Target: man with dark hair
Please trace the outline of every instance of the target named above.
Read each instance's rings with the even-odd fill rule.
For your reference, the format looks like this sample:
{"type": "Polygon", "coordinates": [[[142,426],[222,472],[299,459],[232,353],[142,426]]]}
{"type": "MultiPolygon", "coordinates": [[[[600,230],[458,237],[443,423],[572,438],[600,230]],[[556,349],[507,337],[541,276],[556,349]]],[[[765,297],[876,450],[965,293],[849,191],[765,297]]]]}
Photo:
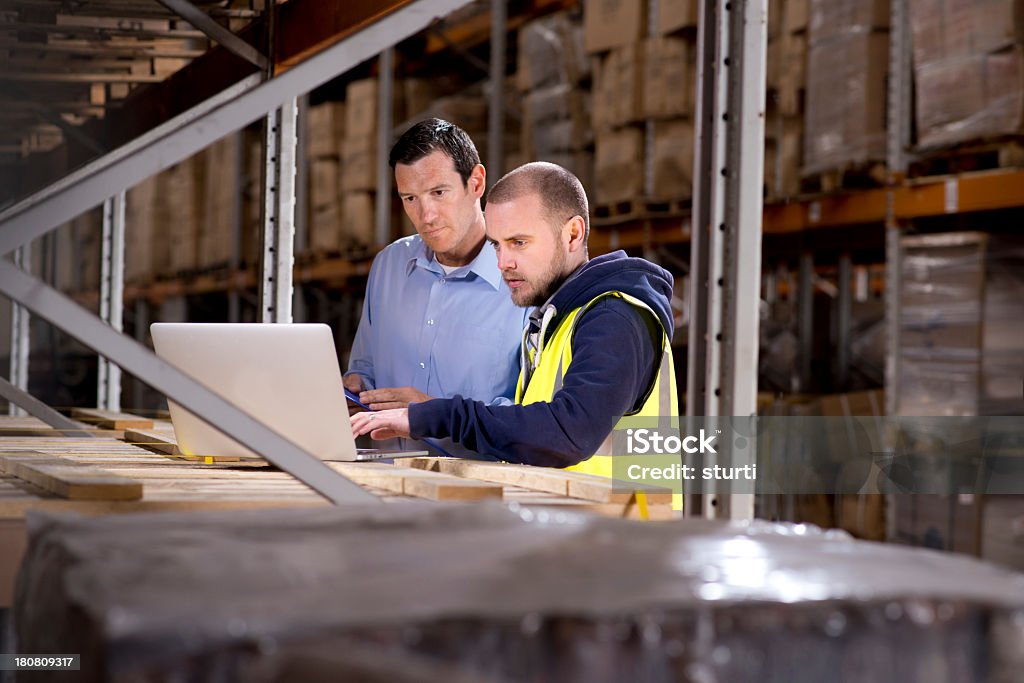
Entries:
{"type": "Polygon", "coordinates": [[[370,272],[365,301],[344,384],[374,410],[402,407],[434,397],[466,396],[486,402],[511,403],[518,371],[518,343],[525,321],[524,312],[511,304],[508,287],[501,278],[493,245],[487,243],[480,201],[485,189],[486,173],[473,142],[461,128],[441,119],[430,119],[415,124],[395,143],[389,157],[402,205],[418,234],[397,240],[378,253],[370,272]]]}
{"type": "Polygon", "coordinates": [[[672,276],[657,265],[619,251],[590,260],[586,249],[589,230],[587,197],[576,176],[554,164],[535,162],[511,171],[491,188],[486,207],[488,240],[496,246],[499,265],[517,306],[534,307],[521,346],[521,370],[514,406],[488,405],[462,396],[413,404],[404,409],[352,416],[353,432],[381,438],[410,434],[415,437],[449,437],[472,451],[512,462],[561,467],[611,476],[608,436],[623,416],[668,417],[678,413],[670,340],[674,326],[671,310],[672,276]]]}

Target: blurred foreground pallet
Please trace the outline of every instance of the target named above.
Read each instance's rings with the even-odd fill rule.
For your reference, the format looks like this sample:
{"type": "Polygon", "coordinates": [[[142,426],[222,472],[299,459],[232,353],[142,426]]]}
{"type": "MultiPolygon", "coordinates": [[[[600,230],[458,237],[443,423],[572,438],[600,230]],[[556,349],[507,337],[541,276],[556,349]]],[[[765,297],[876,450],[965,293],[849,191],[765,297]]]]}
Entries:
{"type": "MultiPolygon", "coordinates": [[[[148,429],[126,429],[123,440],[102,432],[94,438],[62,436],[24,418],[0,418],[0,536],[0,608],[10,604],[15,575],[25,547],[25,514],[35,510],[93,515],[153,512],[328,506],[327,501],[288,474],[261,460],[222,461],[179,455],[170,422],[155,420],[148,429]],[[12,433],[13,427],[32,428],[26,433],[12,433]]],[[[643,516],[634,492],[644,490],[648,519],[672,519],[671,494],[662,489],[613,487],[608,480],[575,473],[525,466],[432,458],[401,460],[398,464],[333,462],[332,467],[388,504],[420,500],[447,502],[499,501],[508,504],[637,519],[643,516]]],[[[124,424],[108,415],[110,425],[124,424]]]]}

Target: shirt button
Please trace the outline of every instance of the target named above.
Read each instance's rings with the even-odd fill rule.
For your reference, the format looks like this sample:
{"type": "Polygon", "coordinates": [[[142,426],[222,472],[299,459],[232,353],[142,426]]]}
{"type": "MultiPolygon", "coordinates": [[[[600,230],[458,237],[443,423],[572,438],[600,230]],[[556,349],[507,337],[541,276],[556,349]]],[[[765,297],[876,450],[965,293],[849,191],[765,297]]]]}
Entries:
{"type": "Polygon", "coordinates": [[[442,284],[442,285],[446,283],[446,279],[445,278],[441,278],[440,280],[440,284],[442,284]]]}
{"type": "Polygon", "coordinates": [[[433,324],[434,326],[434,321],[435,320],[431,319],[427,321],[427,324],[432,326],[433,324]]]}
{"type": "Polygon", "coordinates": [[[421,369],[425,369],[425,363],[421,362],[420,361],[419,365],[421,369]]]}

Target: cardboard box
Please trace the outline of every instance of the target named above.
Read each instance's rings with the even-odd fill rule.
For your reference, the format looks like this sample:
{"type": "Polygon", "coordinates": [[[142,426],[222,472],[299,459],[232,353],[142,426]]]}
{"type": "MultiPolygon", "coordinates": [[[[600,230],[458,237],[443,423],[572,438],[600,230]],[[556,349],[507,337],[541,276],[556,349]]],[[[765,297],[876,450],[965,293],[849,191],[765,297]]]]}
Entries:
{"type": "Polygon", "coordinates": [[[600,131],[611,127],[623,125],[644,119],[643,104],[643,85],[644,43],[637,43],[621,48],[615,49],[599,61],[595,69],[595,79],[593,107],[593,121],[595,130],[600,131]]]}
{"type": "Polygon", "coordinates": [[[824,42],[838,36],[889,28],[890,10],[889,0],[809,0],[809,39],[812,44],[824,42]]]}
{"type": "Polygon", "coordinates": [[[147,281],[163,269],[164,254],[156,249],[156,237],[155,208],[158,197],[157,182],[155,176],[146,179],[129,189],[126,196],[125,265],[124,277],[126,283],[133,284],[147,281]]]}
{"type": "Polygon", "coordinates": [[[358,247],[370,246],[375,243],[375,217],[374,194],[369,192],[346,192],[342,199],[342,240],[347,244],[358,247]]]}
{"type": "Polygon", "coordinates": [[[800,32],[806,32],[809,21],[809,0],[785,0],[783,20],[783,32],[790,34],[800,32]]]}
{"type": "Polygon", "coordinates": [[[559,84],[527,93],[523,99],[523,114],[520,147],[531,158],[555,152],[581,150],[593,143],[589,93],[569,84],[559,84]]]}
{"type": "Polygon", "coordinates": [[[644,132],[636,128],[626,128],[620,130],[608,131],[598,134],[596,138],[595,169],[595,203],[605,205],[621,201],[628,201],[643,195],[643,178],[644,132]]]}
{"type": "Polygon", "coordinates": [[[204,177],[204,166],[201,155],[196,155],[168,169],[157,176],[158,188],[158,197],[156,217],[157,231],[166,236],[167,262],[166,267],[169,275],[197,268],[197,231],[201,218],[201,209],[203,205],[204,177]]]}
{"type": "Polygon", "coordinates": [[[587,53],[599,53],[618,47],[625,46],[640,40],[646,35],[647,29],[646,3],[635,0],[584,0],[584,42],[587,53]]]}
{"type": "Polygon", "coordinates": [[[526,91],[557,84],[576,84],[590,75],[590,60],[584,47],[584,34],[583,27],[571,19],[567,13],[561,12],[525,24],[519,31],[516,85],[519,90],[526,91]]]}
{"type": "Polygon", "coordinates": [[[698,15],[701,4],[698,0],[659,0],[658,4],[657,27],[657,32],[661,34],[669,33],[681,29],[698,27],[698,15]]]}
{"type": "Polygon", "coordinates": [[[315,253],[328,253],[337,252],[343,249],[341,204],[336,198],[335,201],[311,208],[308,228],[307,247],[308,251],[315,253]]]}
{"type": "Polygon", "coordinates": [[[778,38],[780,67],[778,78],[778,100],[781,113],[788,116],[794,116],[803,112],[803,94],[806,88],[807,46],[806,34],[786,33],[778,38]]]}
{"type": "Polygon", "coordinates": [[[654,199],[685,199],[692,196],[694,146],[694,130],[691,122],[682,120],[676,121],[660,121],[655,124],[653,152],[653,182],[652,193],[654,199]]]}
{"type": "Polygon", "coordinates": [[[694,46],[688,39],[673,37],[657,37],[645,41],[643,64],[644,73],[642,110],[644,116],[651,118],[672,118],[692,116],[694,104],[693,100],[696,83],[694,46]]]}
{"type": "Polygon", "coordinates": [[[377,114],[378,83],[376,78],[351,81],[346,90],[345,113],[345,124],[344,128],[346,139],[353,139],[363,137],[371,137],[376,134],[377,114]]]}
{"type": "Polygon", "coordinates": [[[337,205],[341,191],[340,171],[339,162],[331,159],[322,159],[309,162],[309,205],[314,208],[332,206],[337,205]]]}
{"type": "Polygon", "coordinates": [[[1014,134],[1024,130],[1024,46],[992,54],[987,53],[926,63],[915,69],[916,97],[916,115],[919,146],[927,148],[955,144],[980,138],[1014,134]]]}
{"type": "Polygon", "coordinates": [[[819,44],[811,43],[808,58],[804,174],[812,174],[885,159],[886,87],[889,41],[887,34],[859,32],[836,34],[832,39],[819,44]]]}
{"type": "Polygon", "coordinates": [[[980,55],[994,52],[1024,43],[1024,4],[1019,0],[974,0],[970,3],[959,0],[913,0],[909,5],[914,61],[916,67],[941,60],[980,55]]]}
{"type": "Polygon", "coordinates": [[[365,190],[376,190],[377,157],[375,136],[354,137],[347,137],[342,144],[341,179],[341,186],[344,191],[365,190]]]}
{"type": "Polygon", "coordinates": [[[789,198],[797,196],[800,192],[803,134],[804,127],[802,117],[782,116],[777,114],[768,117],[766,121],[765,185],[767,195],[772,198],[789,198]]]}
{"type": "Polygon", "coordinates": [[[308,158],[313,159],[325,157],[332,157],[337,158],[340,154],[340,142],[344,138],[345,122],[345,106],[343,102],[326,102],[321,104],[310,107],[307,112],[306,147],[308,158]]]}
{"type": "Polygon", "coordinates": [[[201,156],[204,167],[204,177],[209,180],[202,189],[201,217],[196,228],[197,250],[197,268],[212,267],[227,264],[232,256],[232,233],[240,210],[239,203],[242,190],[239,166],[242,140],[241,134],[232,134],[215,143],[205,150],[201,156]]]}

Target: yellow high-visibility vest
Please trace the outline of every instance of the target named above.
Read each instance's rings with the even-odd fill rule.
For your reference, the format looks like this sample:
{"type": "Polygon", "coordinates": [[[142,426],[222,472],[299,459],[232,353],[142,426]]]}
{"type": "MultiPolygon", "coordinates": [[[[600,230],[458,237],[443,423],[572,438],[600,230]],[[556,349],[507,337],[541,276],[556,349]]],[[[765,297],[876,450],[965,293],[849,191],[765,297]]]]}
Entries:
{"type": "MultiPolygon", "coordinates": [[[[540,355],[527,387],[523,387],[526,369],[521,369],[516,395],[516,404],[527,405],[538,402],[551,402],[555,394],[561,389],[563,378],[572,361],[572,339],[576,324],[584,312],[606,297],[618,297],[655,317],[662,331],[661,358],[660,369],[652,385],[647,389],[640,409],[623,417],[678,417],[678,403],[671,345],[660,319],[646,303],[625,293],[612,291],[604,293],[566,315],[547,341],[540,340],[539,349],[524,361],[534,364],[536,353],[540,355]]],[[[612,478],[611,433],[592,457],[565,469],[612,478]]],[[[526,331],[522,347],[526,348],[526,331]]]]}

